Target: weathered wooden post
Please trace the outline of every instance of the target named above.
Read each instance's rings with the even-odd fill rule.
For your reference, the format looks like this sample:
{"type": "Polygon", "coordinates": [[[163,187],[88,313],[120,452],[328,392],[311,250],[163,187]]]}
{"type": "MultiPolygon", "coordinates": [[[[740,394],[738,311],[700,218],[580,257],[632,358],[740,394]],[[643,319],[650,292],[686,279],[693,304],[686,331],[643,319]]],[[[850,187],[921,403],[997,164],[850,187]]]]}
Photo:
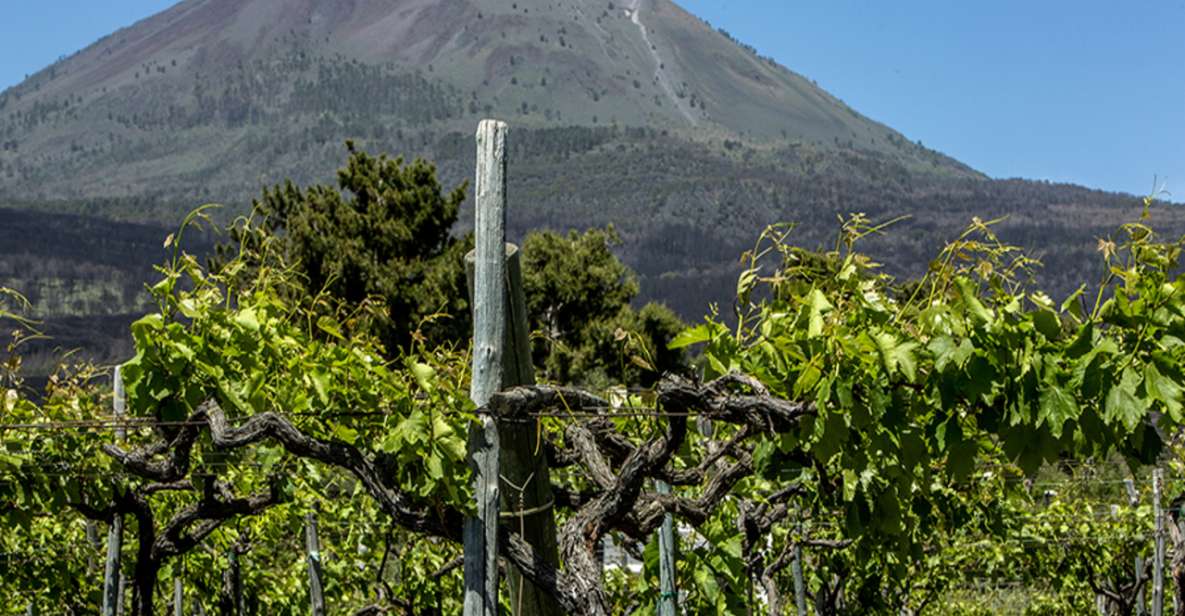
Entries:
{"type": "Polygon", "coordinates": [[[1161,505],[1161,495],[1163,488],[1163,478],[1161,469],[1157,468],[1153,472],[1153,501],[1155,520],[1155,551],[1153,567],[1153,583],[1152,616],[1163,616],[1164,590],[1163,570],[1165,553],[1164,530],[1164,515],[1161,505]]]}
{"type": "Polygon", "coordinates": [[[128,587],[127,578],[122,572],[118,574],[117,595],[115,606],[115,610],[116,616],[123,616],[128,587]]]}
{"type": "Polygon", "coordinates": [[[320,547],[315,513],[309,512],[306,516],[305,534],[308,565],[311,612],[312,616],[324,616],[325,612],[322,577],[320,547]]]}
{"type": "MultiPolygon", "coordinates": [[[[506,124],[485,119],[479,126],[477,140],[475,253],[473,310],[474,332],[471,398],[478,407],[484,407],[500,387],[504,340],[506,335],[505,266],[506,124]]],[[[499,436],[494,418],[486,414],[470,430],[468,447],[473,474],[476,516],[464,520],[464,593],[463,612],[465,616],[497,616],[498,602],[497,538],[499,512],[499,436]]]]}
{"type": "Polygon", "coordinates": [[[174,577],[174,589],[173,606],[174,616],[184,616],[183,603],[183,581],[180,572],[174,577]]]}
{"type": "MultiPolygon", "coordinates": [[[[507,162],[505,156],[506,124],[486,120],[478,129],[477,205],[477,247],[465,257],[474,324],[474,380],[473,399],[480,407],[498,390],[535,383],[529,339],[530,332],[522,279],[520,253],[517,246],[505,242],[506,199],[505,192],[507,162]],[[497,364],[490,360],[489,389],[478,393],[479,336],[495,336],[494,331],[486,331],[488,321],[479,321],[479,314],[490,293],[502,293],[500,322],[503,329],[497,364]],[[503,273],[490,280],[484,289],[479,289],[478,263],[483,249],[494,253],[498,241],[502,242],[503,273]],[[487,235],[488,243],[483,243],[483,233],[487,235]]],[[[539,446],[537,426],[505,422],[489,417],[497,432],[497,474],[510,489],[498,489],[502,512],[494,517],[512,525],[544,561],[556,568],[559,562],[549,470],[543,449],[539,446]]],[[[524,616],[559,616],[564,612],[552,597],[522,577],[517,568],[510,567],[506,575],[513,614],[524,616]]]]}
{"type": "Polygon", "coordinates": [[[232,602],[230,612],[237,616],[245,616],[245,607],[242,583],[241,567],[239,560],[239,552],[236,546],[233,546],[228,550],[227,591],[229,595],[227,599],[232,602]]]}
{"type": "Polygon", "coordinates": [[[97,571],[97,560],[95,554],[102,546],[99,540],[96,521],[87,519],[86,524],[86,537],[88,545],[92,549],[88,552],[87,563],[88,573],[93,573],[97,571]]]}
{"type": "Polygon", "coordinates": [[[795,594],[796,608],[798,616],[806,616],[807,612],[806,603],[806,591],[803,576],[801,543],[796,541],[793,550],[793,558],[791,563],[795,594]]]}
{"type": "MultiPolygon", "coordinates": [[[[122,584],[119,560],[122,549],[122,516],[116,513],[111,520],[107,542],[107,551],[102,602],[102,616],[115,616],[121,612],[121,590],[122,584]]],[[[113,377],[113,409],[116,422],[121,421],[125,409],[124,398],[124,391],[120,366],[115,366],[113,377]]],[[[117,423],[115,432],[117,441],[122,441],[126,436],[126,430],[117,423]]]]}
{"type": "MultiPolygon", "coordinates": [[[[659,535],[660,596],[657,610],[659,616],[674,616],[677,612],[677,598],[675,582],[675,538],[672,513],[667,512],[664,516],[659,535]]],[[[661,495],[669,495],[671,491],[671,486],[663,480],[655,480],[656,492],[661,495]]]]}
{"type": "Polygon", "coordinates": [[[122,528],[122,517],[116,514],[111,521],[107,542],[107,551],[103,592],[103,601],[102,610],[103,616],[115,616],[119,595],[120,579],[119,564],[121,548],[122,528]]]}
{"type": "MultiPolygon", "coordinates": [[[[501,521],[523,537],[548,564],[557,567],[559,562],[550,478],[545,452],[538,444],[539,434],[534,424],[498,421],[501,488],[501,521]]],[[[505,304],[507,309],[500,389],[535,384],[529,337],[530,331],[523,286],[520,251],[514,244],[505,243],[505,304]]],[[[518,616],[560,616],[564,612],[551,596],[524,578],[516,567],[507,568],[507,583],[512,613],[518,616]]],[[[476,250],[470,252],[465,258],[471,298],[476,302],[475,281],[476,250]]]]}
{"type": "MultiPolygon", "coordinates": [[[[1139,495],[1136,489],[1132,478],[1125,478],[1123,482],[1128,498],[1129,506],[1133,508],[1138,507],[1139,495]]],[[[1146,594],[1143,587],[1141,587],[1136,599],[1136,616],[1145,616],[1147,612],[1145,601],[1146,594]]],[[[1141,584],[1144,566],[1144,562],[1142,556],[1136,555],[1134,563],[1134,567],[1136,586],[1141,584]]]]}

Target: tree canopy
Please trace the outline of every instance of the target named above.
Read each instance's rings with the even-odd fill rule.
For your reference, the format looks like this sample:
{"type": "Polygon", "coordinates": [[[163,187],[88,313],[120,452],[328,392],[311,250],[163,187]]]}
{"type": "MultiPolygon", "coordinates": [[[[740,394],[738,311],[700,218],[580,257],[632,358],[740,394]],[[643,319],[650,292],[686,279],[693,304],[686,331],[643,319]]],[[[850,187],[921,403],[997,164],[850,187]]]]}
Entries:
{"type": "MultiPolygon", "coordinates": [[[[231,260],[241,253],[246,265],[292,268],[289,300],[304,302],[322,312],[340,307],[351,313],[343,325],[370,332],[382,342],[387,356],[393,358],[416,342],[428,347],[467,344],[472,327],[463,256],[473,245],[472,234],[456,237],[452,234],[465,193],[463,185],[444,195],[432,165],[420,159],[405,165],[402,159],[370,156],[348,143],[349,159],[338,173],[338,186],[315,185],[302,190],[291,182],[264,190],[262,198],[254,202],[252,218],[231,226],[232,242],[219,247],[220,260],[231,260]]],[[[564,382],[622,382],[650,384],[663,371],[680,369],[686,363],[682,352],[669,350],[666,345],[683,325],[670,309],[653,302],[635,311],[631,306],[639,291],[636,274],[612,252],[620,240],[614,228],[578,232],[532,231],[524,238],[521,258],[530,330],[537,332],[534,359],[552,381],[564,382]]]]}
{"type": "Polygon", "coordinates": [[[674,313],[661,304],[650,302],[637,311],[630,307],[639,291],[636,275],[611,252],[618,241],[617,231],[609,227],[580,233],[572,231],[565,235],[548,231],[534,231],[526,236],[523,247],[524,288],[531,329],[537,333],[533,347],[534,362],[550,382],[634,383],[650,385],[661,373],[680,369],[685,361],[681,351],[669,349],[668,343],[684,326],[674,313]]]}
{"type": "MultiPolygon", "coordinates": [[[[356,149],[353,142],[346,142],[349,155],[345,168],[339,169],[337,186],[314,185],[302,190],[291,182],[264,190],[263,197],[253,203],[254,226],[239,226],[232,239],[249,247],[257,260],[277,257],[300,273],[295,279],[303,284],[294,293],[313,300],[326,295],[357,308],[376,301],[380,304],[365,312],[367,326],[393,352],[411,344],[413,332],[420,330],[431,345],[468,336],[468,312],[463,257],[471,242],[450,236],[466,193],[464,184],[444,194],[431,163],[418,159],[407,165],[401,158],[375,157],[356,149]],[[270,255],[263,251],[263,236],[276,236],[280,240],[267,245],[280,255],[270,255]]],[[[223,256],[237,252],[238,246],[223,247],[223,256]]]]}

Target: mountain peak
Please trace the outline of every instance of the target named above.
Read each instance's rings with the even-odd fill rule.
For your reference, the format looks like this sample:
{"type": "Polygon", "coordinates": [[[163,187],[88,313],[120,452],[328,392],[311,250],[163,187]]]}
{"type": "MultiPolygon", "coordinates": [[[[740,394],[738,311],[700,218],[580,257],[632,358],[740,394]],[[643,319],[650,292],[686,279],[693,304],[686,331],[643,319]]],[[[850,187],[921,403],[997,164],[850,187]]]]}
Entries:
{"type": "Polygon", "coordinates": [[[607,123],[715,130],[740,135],[850,141],[873,147],[893,131],[864,118],[807,80],[741,46],[667,0],[227,0],[187,0],[105,38],[10,90],[11,98],[33,95],[42,99],[65,95],[97,98],[124,87],[145,88],[239,69],[244,63],[292,61],[293,56],[332,58],[423,71],[477,99],[477,106],[503,115],[539,112],[543,118],[527,118],[529,124],[589,125],[607,123]]]}
{"type": "Polygon", "coordinates": [[[239,195],[253,193],[276,170],[259,167],[265,160],[284,163],[284,174],[308,178],[310,145],[325,160],[324,144],[348,137],[382,136],[470,131],[480,117],[502,116],[521,128],[640,127],[670,131],[692,140],[739,140],[751,143],[795,142],[889,154],[962,174],[974,173],[953,161],[922,150],[892,130],[861,115],[805,79],[718,32],[669,0],[188,0],[108,36],[0,94],[0,168],[13,194],[62,197],[137,194],[162,185],[185,194],[239,195]],[[225,162],[247,157],[254,162],[248,169],[225,162]]]}

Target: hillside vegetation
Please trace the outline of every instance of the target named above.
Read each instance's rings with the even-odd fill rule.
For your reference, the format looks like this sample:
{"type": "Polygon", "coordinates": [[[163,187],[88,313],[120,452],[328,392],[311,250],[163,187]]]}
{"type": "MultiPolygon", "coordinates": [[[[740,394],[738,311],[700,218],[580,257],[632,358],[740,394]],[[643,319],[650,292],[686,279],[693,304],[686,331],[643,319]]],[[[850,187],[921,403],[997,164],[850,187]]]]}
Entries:
{"type": "MultiPolygon", "coordinates": [[[[811,82],[665,0],[476,0],[424,1],[189,0],[116,32],[0,93],[0,216],[11,218],[0,281],[33,294],[39,316],[112,315],[135,305],[150,252],[107,248],[59,254],[54,246],[89,247],[98,238],[74,239],[85,232],[149,247],[198,204],[220,202],[222,223],[247,212],[264,187],[290,179],[302,186],[332,181],[349,138],[368,151],[432,160],[446,186],[473,178],[473,128],[482,116],[504,117],[511,123],[510,234],[520,240],[531,228],[582,229],[613,224],[623,241],[618,252],[639,273],[640,301],[663,300],[686,318],[698,318],[709,302],[730,303],[738,256],[751,242],[753,230],[774,222],[800,222],[795,241],[810,248],[827,244],[835,217],[861,211],[878,220],[909,217],[868,248],[896,274],[918,275],[939,248],[974,216],[1009,216],[999,232],[1046,260],[1042,281],[1055,293],[1073,291],[1067,277],[1137,202],[1131,198],[1065,185],[993,180],[860,114],[811,82]],[[39,213],[84,217],[76,225],[49,216],[39,233],[18,232],[39,220],[39,213]],[[75,280],[102,281],[102,289],[75,280]]],[[[1185,230],[1182,216],[1158,210],[1156,223],[1167,232],[1185,230]]],[[[455,234],[465,233],[473,213],[464,202],[455,234]]]]}

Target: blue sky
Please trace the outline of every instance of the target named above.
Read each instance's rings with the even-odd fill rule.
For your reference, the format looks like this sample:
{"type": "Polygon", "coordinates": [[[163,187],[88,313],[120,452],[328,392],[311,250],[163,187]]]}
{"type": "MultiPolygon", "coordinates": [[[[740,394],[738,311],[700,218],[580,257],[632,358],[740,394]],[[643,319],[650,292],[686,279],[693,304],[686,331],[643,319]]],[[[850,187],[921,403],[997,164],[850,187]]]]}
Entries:
{"type": "MultiPolygon", "coordinates": [[[[1070,182],[1145,195],[1153,188],[1153,176],[1160,177],[1176,201],[1185,201],[1185,0],[1153,0],[1127,3],[1099,0],[942,0],[815,0],[678,0],[681,5],[799,73],[813,79],[859,111],[995,177],[1021,177],[1070,182]]],[[[171,5],[169,0],[44,0],[8,3],[0,30],[0,89],[16,83],[28,74],[112,31],[171,5]]]]}
{"type": "Polygon", "coordinates": [[[1185,201],[1185,0],[1125,2],[1094,0],[831,0],[812,2],[785,0],[682,0],[679,4],[819,84],[861,112],[995,177],[1021,177],[1070,182],[1145,195],[1152,190],[1154,175],[1165,179],[1175,201],[1185,201]]]}

